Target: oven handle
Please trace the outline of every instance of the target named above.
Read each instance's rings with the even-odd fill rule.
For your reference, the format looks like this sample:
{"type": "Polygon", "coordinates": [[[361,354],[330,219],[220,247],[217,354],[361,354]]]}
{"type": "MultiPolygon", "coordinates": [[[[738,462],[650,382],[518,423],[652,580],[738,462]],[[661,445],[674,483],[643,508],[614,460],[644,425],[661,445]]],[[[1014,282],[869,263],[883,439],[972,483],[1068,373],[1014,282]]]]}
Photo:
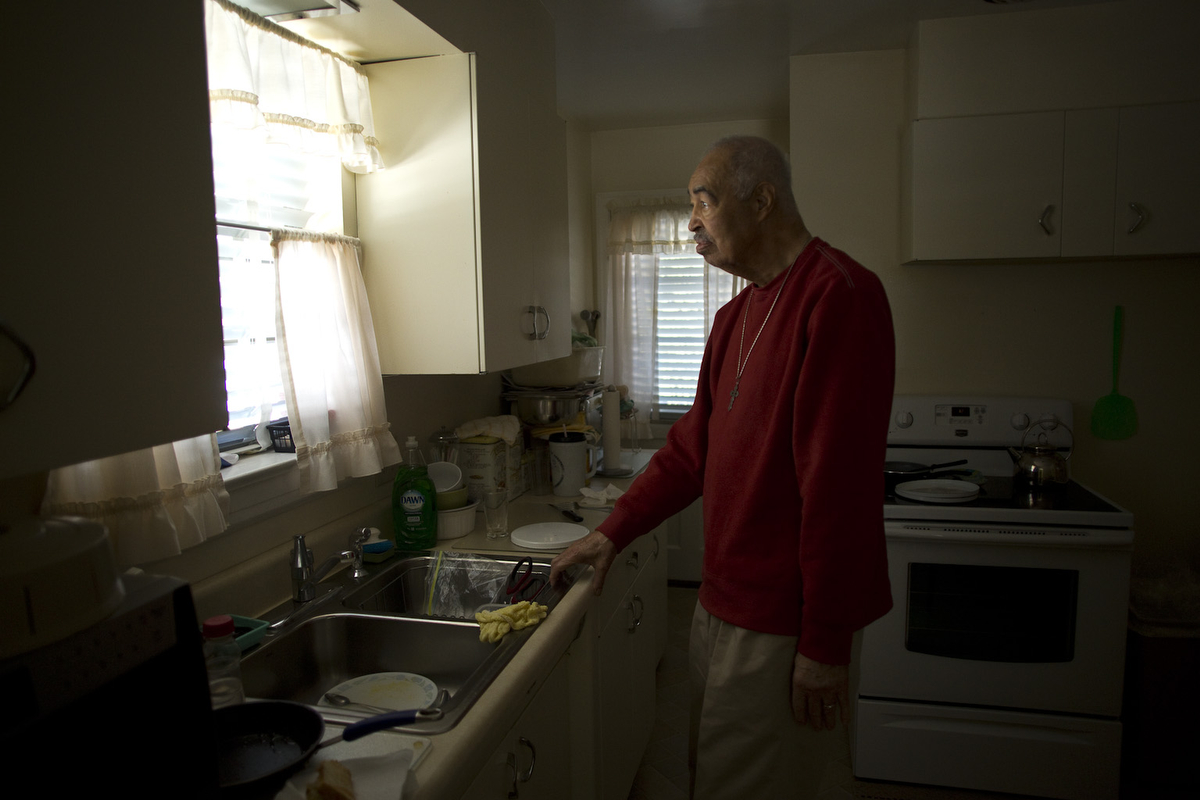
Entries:
{"type": "Polygon", "coordinates": [[[1032,527],[1008,528],[972,525],[968,523],[955,525],[944,525],[921,523],[887,522],[884,527],[887,540],[928,541],[974,544],[1002,544],[1024,546],[1089,547],[1129,546],[1133,543],[1134,531],[1126,529],[1101,529],[1097,528],[1061,530],[1057,529],[1032,527]]]}

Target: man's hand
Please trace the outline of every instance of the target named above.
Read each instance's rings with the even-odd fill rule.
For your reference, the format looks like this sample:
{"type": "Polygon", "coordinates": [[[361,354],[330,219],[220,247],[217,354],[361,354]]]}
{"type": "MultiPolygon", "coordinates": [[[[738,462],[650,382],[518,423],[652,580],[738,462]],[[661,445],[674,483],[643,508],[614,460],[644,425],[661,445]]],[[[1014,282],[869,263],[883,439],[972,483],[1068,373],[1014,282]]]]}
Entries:
{"type": "Polygon", "coordinates": [[[567,549],[552,560],[550,580],[552,585],[558,586],[561,580],[561,574],[566,568],[575,564],[588,564],[594,568],[593,586],[594,594],[600,595],[606,574],[617,554],[616,546],[604,534],[597,530],[593,530],[587,535],[573,544],[567,549]]]}
{"type": "Polygon", "coordinates": [[[793,713],[799,724],[809,724],[814,730],[833,729],[839,716],[844,725],[847,721],[846,712],[849,701],[848,665],[827,665],[812,660],[797,652],[794,660],[792,698],[793,713]]]}

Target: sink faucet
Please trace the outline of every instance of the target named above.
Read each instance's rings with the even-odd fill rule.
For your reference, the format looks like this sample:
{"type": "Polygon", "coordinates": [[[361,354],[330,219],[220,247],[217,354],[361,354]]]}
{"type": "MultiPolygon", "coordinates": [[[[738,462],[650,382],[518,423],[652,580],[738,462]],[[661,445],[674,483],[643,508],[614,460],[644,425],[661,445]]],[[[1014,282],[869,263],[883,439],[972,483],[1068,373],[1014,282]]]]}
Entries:
{"type": "Polygon", "coordinates": [[[354,580],[359,580],[366,576],[362,560],[362,546],[370,538],[370,529],[361,526],[349,537],[351,548],[334,555],[314,569],[313,564],[313,553],[306,545],[304,535],[295,535],[289,564],[291,575],[293,601],[300,603],[306,603],[314,599],[317,585],[336,565],[348,561],[352,562],[350,577],[354,580]]]}

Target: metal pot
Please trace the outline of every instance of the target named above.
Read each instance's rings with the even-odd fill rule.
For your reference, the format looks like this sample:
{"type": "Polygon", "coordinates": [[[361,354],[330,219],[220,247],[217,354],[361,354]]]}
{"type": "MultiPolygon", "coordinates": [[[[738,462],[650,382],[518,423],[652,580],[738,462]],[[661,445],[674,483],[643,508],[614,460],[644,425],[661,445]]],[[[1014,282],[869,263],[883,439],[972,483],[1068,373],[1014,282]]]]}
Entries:
{"type": "Polygon", "coordinates": [[[1008,448],[1017,470],[1017,478],[1032,487],[1039,488],[1067,483],[1070,478],[1069,463],[1070,449],[1064,457],[1056,446],[1049,444],[1048,433],[1061,426],[1070,434],[1073,442],[1073,431],[1056,418],[1038,421],[1028,428],[1022,438],[1020,449],[1008,448]],[[1026,445],[1026,440],[1036,430],[1035,442],[1026,445]]]}

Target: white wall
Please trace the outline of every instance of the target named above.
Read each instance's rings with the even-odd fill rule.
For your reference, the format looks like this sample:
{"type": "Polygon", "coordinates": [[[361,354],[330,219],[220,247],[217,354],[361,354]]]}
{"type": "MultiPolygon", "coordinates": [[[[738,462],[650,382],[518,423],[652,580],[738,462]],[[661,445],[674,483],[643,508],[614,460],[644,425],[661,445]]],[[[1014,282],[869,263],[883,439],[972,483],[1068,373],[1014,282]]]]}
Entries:
{"type": "Polygon", "coordinates": [[[1072,462],[1074,476],[1135,513],[1138,560],[1186,557],[1200,564],[1200,432],[1191,416],[1200,388],[1200,319],[1194,304],[1200,293],[1200,258],[1095,262],[898,266],[898,229],[902,134],[909,122],[908,106],[943,115],[1018,112],[1018,99],[1028,93],[1032,105],[1080,95],[1111,104],[1191,99],[1200,91],[1200,56],[1193,45],[1158,54],[1187,15],[1192,33],[1200,29],[1194,3],[1127,3],[934,21],[921,26],[917,51],[792,57],[791,144],[798,198],[812,229],[878,272],[889,291],[897,332],[897,393],[958,393],[1056,396],[1073,401],[1077,447],[1072,462]],[[1111,387],[1111,315],[1115,304],[1124,304],[1126,325],[1120,390],[1136,401],[1141,429],[1134,438],[1118,442],[1095,439],[1089,432],[1091,407],[1111,387]],[[1125,67],[1137,80],[1121,79],[1103,96],[1090,78],[1111,74],[1111,42],[1124,41],[1121,53],[1158,53],[1125,67]],[[1030,87],[1031,73],[1054,88],[1030,87]],[[1194,77],[1180,82],[1180,69],[1194,77]],[[1048,60],[1031,68],[1030,59],[1048,60]]]}
{"type": "Polygon", "coordinates": [[[787,149],[787,123],[783,120],[744,120],[726,122],[594,132],[591,137],[592,161],[592,194],[628,191],[649,191],[684,187],[707,147],[722,136],[740,134],[762,136],[787,149]]]}

